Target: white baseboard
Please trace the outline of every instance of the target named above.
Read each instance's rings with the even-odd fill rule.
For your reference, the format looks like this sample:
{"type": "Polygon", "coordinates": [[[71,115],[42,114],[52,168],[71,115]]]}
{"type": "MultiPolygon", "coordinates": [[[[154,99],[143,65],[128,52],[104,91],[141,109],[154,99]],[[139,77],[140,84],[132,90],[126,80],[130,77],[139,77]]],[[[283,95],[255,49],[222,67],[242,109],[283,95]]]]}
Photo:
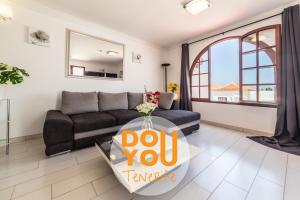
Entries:
{"type": "Polygon", "coordinates": [[[273,134],[268,132],[264,132],[262,131],[256,130],[240,127],[229,125],[221,123],[204,120],[201,120],[201,123],[205,123],[206,124],[215,126],[228,129],[234,130],[242,132],[253,135],[269,136],[273,136],[273,134]]]}

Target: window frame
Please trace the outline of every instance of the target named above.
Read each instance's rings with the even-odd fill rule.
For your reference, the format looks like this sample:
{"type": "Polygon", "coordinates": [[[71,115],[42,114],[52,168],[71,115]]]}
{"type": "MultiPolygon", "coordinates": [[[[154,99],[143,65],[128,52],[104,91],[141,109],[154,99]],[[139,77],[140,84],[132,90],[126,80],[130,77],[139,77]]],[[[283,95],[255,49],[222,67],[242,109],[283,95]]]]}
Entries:
{"type": "Polygon", "coordinates": [[[190,78],[190,91],[192,96],[193,87],[199,88],[199,98],[192,98],[192,101],[198,102],[217,103],[222,104],[243,105],[247,106],[270,107],[277,107],[280,102],[281,92],[280,88],[281,84],[281,24],[271,25],[262,27],[251,31],[243,35],[239,36],[231,36],[219,39],[211,43],[201,50],[194,60],[191,67],[189,72],[190,78]],[[239,96],[240,102],[229,102],[215,101],[211,100],[211,51],[211,47],[221,42],[233,39],[238,39],[239,43],[239,96]],[[252,84],[256,86],[256,101],[246,101],[242,99],[243,95],[242,86],[248,84],[243,84],[243,61],[242,59],[243,53],[248,53],[251,52],[256,52],[256,66],[254,67],[257,71],[256,78],[256,84],[252,84]],[[259,84],[259,70],[265,67],[274,67],[275,71],[275,80],[274,84],[266,84],[276,86],[275,103],[258,101],[259,99],[259,86],[264,84],[259,84]],[[208,87],[208,98],[201,98],[200,89],[201,88],[200,81],[200,58],[207,52],[208,54],[208,87]],[[269,29],[275,29],[275,45],[264,48],[259,48],[259,40],[258,36],[260,32],[269,29]],[[275,64],[268,66],[259,66],[259,51],[265,49],[271,49],[276,47],[275,58],[275,64]],[[242,45],[243,39],[252,34],[256,34],[256,46],[255,50],[247,51],[243,52],[242,45]],[[199,86],[193,86],[192,81],[193,71],[199,62],[199,86]]]}

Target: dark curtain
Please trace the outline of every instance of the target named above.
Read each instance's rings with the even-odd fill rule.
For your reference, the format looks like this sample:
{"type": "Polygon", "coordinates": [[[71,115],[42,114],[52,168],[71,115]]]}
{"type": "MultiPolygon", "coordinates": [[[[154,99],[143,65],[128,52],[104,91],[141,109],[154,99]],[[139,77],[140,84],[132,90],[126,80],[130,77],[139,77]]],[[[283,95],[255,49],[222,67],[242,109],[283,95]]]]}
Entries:
{"type": "Polygon", "coordinates": [[[271,147],[284,151],[300,155],[300,25],[299,4],[285,9],[282,18],[282,50],[281,79],[281,95],[280,104],[277,111],[277,120],[275,134],[272,138],[265,137],[250,137],[251,139],[271,147]]]}
{"type": "Polygon", "coordinates": [[[181,67],[181,71],[180,90],[180,109],[183,110],[187,110],[191,111],[192,109],[192,103],[190,93],[190,86],[189,67],[189,44],[183,44],[182,47],[181,67]]]}

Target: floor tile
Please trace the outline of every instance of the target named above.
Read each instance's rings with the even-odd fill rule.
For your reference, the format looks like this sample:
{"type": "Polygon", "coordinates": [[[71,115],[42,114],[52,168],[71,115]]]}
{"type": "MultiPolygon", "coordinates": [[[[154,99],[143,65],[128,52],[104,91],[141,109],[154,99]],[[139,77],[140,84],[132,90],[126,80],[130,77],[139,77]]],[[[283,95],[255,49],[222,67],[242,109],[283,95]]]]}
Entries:
{"type": "Polygon", "coordinates": [[[129,200],[133,198],[134,196],[134,194],[130,194],[127,189],[120,185],[118,185],[118,186],[101,194],[93,200],[129,200]]]}
{"type": "Polygon", "coordinates": [[[227,174],[234,166],[240,158],[249,147],[251,143],[248,139],[244,138],[243,138],[236,143],[219,158],[214,162],[198,176],[194,179],[195,182],[208,191],[212,192],[222,181],[223,179],[227,174]]]}
{"type": "Polygon", "coordinates": [[[51,200],[51,186],[44,188],[40,190],[27,194],[21,197],[14,199],[17,200],[51,200]]]}
{"type": "Polygon", "coordinates": [[[268,148],[264,146],[257,143],[253,143],[246,153],[244,155],[226,177],[226,181],[227,181],[247,191],[249,190],[257,174],[261,164],[268,149],[268,148]]]}
{"type": "Polygon", "coordinates": [[[299,189],[300,183],[300,170],[297,170],[293,168],[288,168],[287,171],[286,182],[285,186],[285,190],[284,199],[287,200],[299,200],[300,198],[300,187],[299,189]]]}
{"type": "Polygon", "coordinates": [[[93,159],[100,157],[101,157],[101,156],[99,152],[96,148],[97,147],[89,147],[91,148],[84,149],[77,151],[74,152],[74,156],[75,155],[78,162],[79,163],[80,163],[93,159]]]}
{"type": "Polygon", "coordinates": [[[283,191],[284,191],[283,187],[267,180],[259,177],[257,177],[254,182],[247,197],[247,200],[283,200],[283,191]]]}
{"type": "Polygon", "coordinates": [[[300,170],[300,156],[291,154],[288,154],[288,167],[295,169],[300,170]]]}
{"type": "Polygon", "coordinates": [[[89,161],[79,165],[72,166],[50,174],[47,174],[38,178],[28,181],[25,182],[17,185],[14,192],[14,197],[17,197],[25,194],[34,191],[52,184],[60,182],[71,178],[77,176],[77,175],[88,171],[96,168],[100,168],[104,165],[107,164],[102,160],[98,159],[94,159],[94,160],[89,161]]]}
{"type": "Polygon", "coordinates": [[[97,196],[91,184],[88,184],[69,192],[59,197],[53,199],[56,200],[89,200],[97,196]]]}
{"type": "Polygon", "coordinates": [[[263,162],[260,170],[259,171],[258,176],[259,176],[274,182],[282,186],[284,186],[285,180],[286,171],[287,163],[287,153],[272,149],[269,149],[263,162]]]}
{"type": "Polygon", "coordinates": [[[111,189],[116,186],[120,184],[119,182],[113,174],[109,175],[108,175],[93,182],[93,185],[96,191],[97,195],[99,195],[105,192],[106,191],[111,189]]]}
{"type": "Polygon", "coordinates": [[[0,190],[4,188],[10,187],[18,184],[23,183],[30,180],[44,176],[48,174],[53,173],[60,170],[65,169],[72,166],[76,165],[76,162],[73,160],[65,160],[67,161],[63,161],[54,166],[48,167],[37,168],[37,169],[29,171],[29,172],[10,177],[3,179],[0,180],[0,190]]]}
{"type": "Polygon", "coordinates": [[[103,166],[100,168],[96,168],[91,170],[87,170],[87,171],[80,174],[69,179],[56,183],[55,182],[52,186],[52,190],[53,196],[55,198],[60,195],[70,191],[81,186],[86,184],[111,173],[111,170],[108,165],[109,164],[103,163],[103,166]]]}
{"type": "Polygon", "coordinates": [[[184,200],[182,199],[191,200],[204,200],[208,198],[210,193],[204,189],[199,186],[199,185],[192,181],[175,195],[175,196],[170,199],[173,200],[184,200]]]}
{"type": "Polygon", "coordinates": [[[215,191],[209,199],[210,200],[244,200],[247,194],[247,192],[225,181],[215,190],[215,191]]]}
{"type": "Polygon", "coordinates": [[[0,194],[1,200],[10,200],[11,199],[14,188],[15,187],[10,187],[12,188],[5,189],[0,191],[0,194]]]}

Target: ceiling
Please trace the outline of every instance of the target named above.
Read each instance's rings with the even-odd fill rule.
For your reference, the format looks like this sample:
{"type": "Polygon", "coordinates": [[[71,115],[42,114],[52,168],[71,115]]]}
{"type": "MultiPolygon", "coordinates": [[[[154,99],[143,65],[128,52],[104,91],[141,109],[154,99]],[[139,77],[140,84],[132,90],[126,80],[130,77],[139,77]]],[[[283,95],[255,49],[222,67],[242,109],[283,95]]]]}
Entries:
{"type": "Polygon", "coordinates": [[[169,46],[200,35],[205,34],[241,21],[277,7],[290,3],[292,0],[211,0],[212,6],[207,10],[197,15],[191,15],[184,10],[182,4],[188,0],[87,0],[34,0],[51,8],[62,11],[67,13],[114,29],[119,31],[148,41],[163,47],[169,46]]]}

